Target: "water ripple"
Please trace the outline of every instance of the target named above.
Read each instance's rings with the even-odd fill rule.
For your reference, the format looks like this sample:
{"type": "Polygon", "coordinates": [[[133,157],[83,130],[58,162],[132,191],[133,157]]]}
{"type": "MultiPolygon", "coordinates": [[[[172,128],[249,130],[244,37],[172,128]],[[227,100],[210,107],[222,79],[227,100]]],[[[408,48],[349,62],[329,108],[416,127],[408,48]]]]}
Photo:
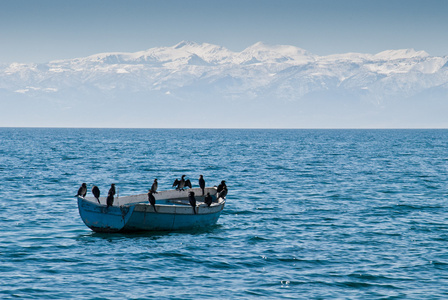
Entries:
{"type": "Polygon", "coordinates": [[[60,299],[65,298],[96,299],[244,299],[264,297],[270,299],[444,299],[448,293],[448,230],[446,196],[448,141],[448,130],[291,130],[55,129],[0,128],[0,178],[2,185],[0,192],[0,298],[60,299]],[[230,190],[225,210],[216,226],[192,231],[121,234],[104,234],[91,232],[79,218],[74,195],[80,183],[96,184],[104,191],[115,182],[121,195],[146,192],[155,177],[159,179],[160,189],[169,189],[174,179],[186,173],[196,186],[199,174],[203,174],[209,185],[216,185],[225,178],[230,190]]]}

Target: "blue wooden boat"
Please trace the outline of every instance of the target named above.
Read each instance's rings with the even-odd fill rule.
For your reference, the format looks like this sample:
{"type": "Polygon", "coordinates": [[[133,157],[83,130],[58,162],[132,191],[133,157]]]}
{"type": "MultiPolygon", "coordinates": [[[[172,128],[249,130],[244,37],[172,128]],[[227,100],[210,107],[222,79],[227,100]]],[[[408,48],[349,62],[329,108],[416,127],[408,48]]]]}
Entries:
{"type": "Polygon", "coordinates": [[[161,191],[154,194],[156,201],[155,209],[149,203],[147,194],[143,194],[127,196],[121,196],[114,199],[113,206],[106,207],[106,197],[100,197],[99,201],[93,197],[84,197],[78,196],[78,207],[80,215],[84,223],[95,232],[121,232],[144,231],[169,231],[196,228],[206,228],[216,224],[223,209],[226,201],[225,197],[216,199],[217,193],[217,187],[205,188],[205,194],[210,193],[213,200],[212,204],[209,206],[204,203],[204,198],[200,188],[194,188],[182,191],[180,190],[173,190],[161,191]],[[188,192],[194,192],[197,203],[194,211],[188,200],[188,192]]]}

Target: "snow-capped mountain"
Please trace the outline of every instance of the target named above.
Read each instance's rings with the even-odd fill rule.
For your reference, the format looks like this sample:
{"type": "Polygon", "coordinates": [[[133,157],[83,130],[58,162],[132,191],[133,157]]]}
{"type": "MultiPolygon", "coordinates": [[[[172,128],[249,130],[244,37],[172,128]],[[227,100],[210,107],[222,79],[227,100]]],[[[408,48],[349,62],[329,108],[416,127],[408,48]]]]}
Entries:
{"type": "Polygon", "coordinates": [[[315,114],[350,111],[354,109],[369,114],[395,106],[420,104],[431,99],[444,109],[448,107],[448,57],[434,57],[425,52],[411,49],[383,51],[377,54],[352,53],[318,56],[296,47],[283,45],[267,45],[259,42],[240,52],[234,52],[220,46],[183,41],[175,46],[155,48],[133,53],[103,53],[81,58],[54,61],[44,64],[24,64],[16,63],[0,66],[0,96],[13,108],[17,102],[24,101],[50,106],[54,111],[78,111],[72,108],[78,105],[89,105],[98,109],[112,105],[126,107],[129,101],[134,101],[136,106],[164,110],[166,106],[185,104],[216,108],[224,103],[246,113],[253,109],[259,110],[263,107],[271,107],[265,111],[286,114],[289,119],[301,114],[308,116],[311,110],[315,114]]]}

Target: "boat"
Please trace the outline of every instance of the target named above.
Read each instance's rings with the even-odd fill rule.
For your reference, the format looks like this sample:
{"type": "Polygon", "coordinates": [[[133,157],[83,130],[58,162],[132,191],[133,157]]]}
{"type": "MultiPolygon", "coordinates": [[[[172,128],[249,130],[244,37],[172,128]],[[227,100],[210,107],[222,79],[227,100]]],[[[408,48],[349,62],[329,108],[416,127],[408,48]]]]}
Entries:
{"type": "Polygon", "coordinates": [[[160,191],[154,194],[156,200],[155,207],[149,203],[147,194],[142,194],[116,197],[112,206],[106,206],[106,197],[100,197],[99,201],[93,197],[87,197],[77,196],[79,213],[86,226],[96,232],[122,232],[145,231],[171,231],[195,228],[206,228],[216,224],[225,205],[226,199],[221,197],[217,199],[217,187],[205,187],[205,194],[210,193],[213,201],[210,206],[204,203],[204,196],[197,196],[202,194],[201,188],[192,188],[184,190],[172,190],[160,191]],[[189,192],[194,192],[196,200],[196,208],[191,207],[188,197],[189,192]]]}

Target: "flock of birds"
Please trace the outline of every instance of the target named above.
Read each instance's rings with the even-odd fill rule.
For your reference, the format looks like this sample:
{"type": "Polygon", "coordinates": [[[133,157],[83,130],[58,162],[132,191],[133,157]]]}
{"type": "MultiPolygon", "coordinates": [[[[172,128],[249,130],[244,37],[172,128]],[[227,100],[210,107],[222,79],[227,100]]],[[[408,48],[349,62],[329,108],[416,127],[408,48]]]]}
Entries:
{"type": "MultiPolygon", "coordinates": [[[[106,199],[106,203],[108,207],[113,205],[114,199],[116,192],[115,188],[115,184],[111,184],[111,186],[108,192],[108,195],[106,199]]],[[[86,183],[82,183],[81,187],[78,190],[77,196],[85,197],[87,193],[87,187],[86,183]]],[[[99,189],[95,184],[92,188],[92,193],[99,203],[100,203],[100,191],[99,189]]]]}
{"type": "MultiPolygon", "coordinates": [[[[186,175],[182,175],[180,180],[176,179],[171,187],[176,187],[176,190],[184,191],[186,187],[191,189],[192,187],[191,181],[189,179],[185,179],[186,175]]],[[[153,206],[154,211],[157,212],[155,204],[156,204],[156,200],[153,194],[157,194],[158,184],[157,177],[153,183],[147,194],[149,203],[153,206]]],[[[225,181],[223,179],[217,188],[217,199],[224,198],[227,194],[227,187],[225,181]]],[[[111,184],[106,201],[107,207],[112,206],[114,201],[114,197],[116,193],[115,184],[111,184]]],[[[190,191],[188,194],[189,203],[193,208],[194,214],[197,214],[196,209],[196,200],[194,192],[190,191]]],[[[86,183],[82,183],[81,187],[78,190],[77,196],[85,197],[87,193],[87,187],[86,183]]],[[[92,193],[100,204],[100,190],[95,184],[92,188],[92,193]]],[[[199,186],[202,191],[202,196],[204,196],[205,188],[205,181],[202,174],[199,178],[199,186]]],[[[204,198],[204,202],[207,206],[211,205],[213,201],[210,193],[207,193],[204,198]]]]}

